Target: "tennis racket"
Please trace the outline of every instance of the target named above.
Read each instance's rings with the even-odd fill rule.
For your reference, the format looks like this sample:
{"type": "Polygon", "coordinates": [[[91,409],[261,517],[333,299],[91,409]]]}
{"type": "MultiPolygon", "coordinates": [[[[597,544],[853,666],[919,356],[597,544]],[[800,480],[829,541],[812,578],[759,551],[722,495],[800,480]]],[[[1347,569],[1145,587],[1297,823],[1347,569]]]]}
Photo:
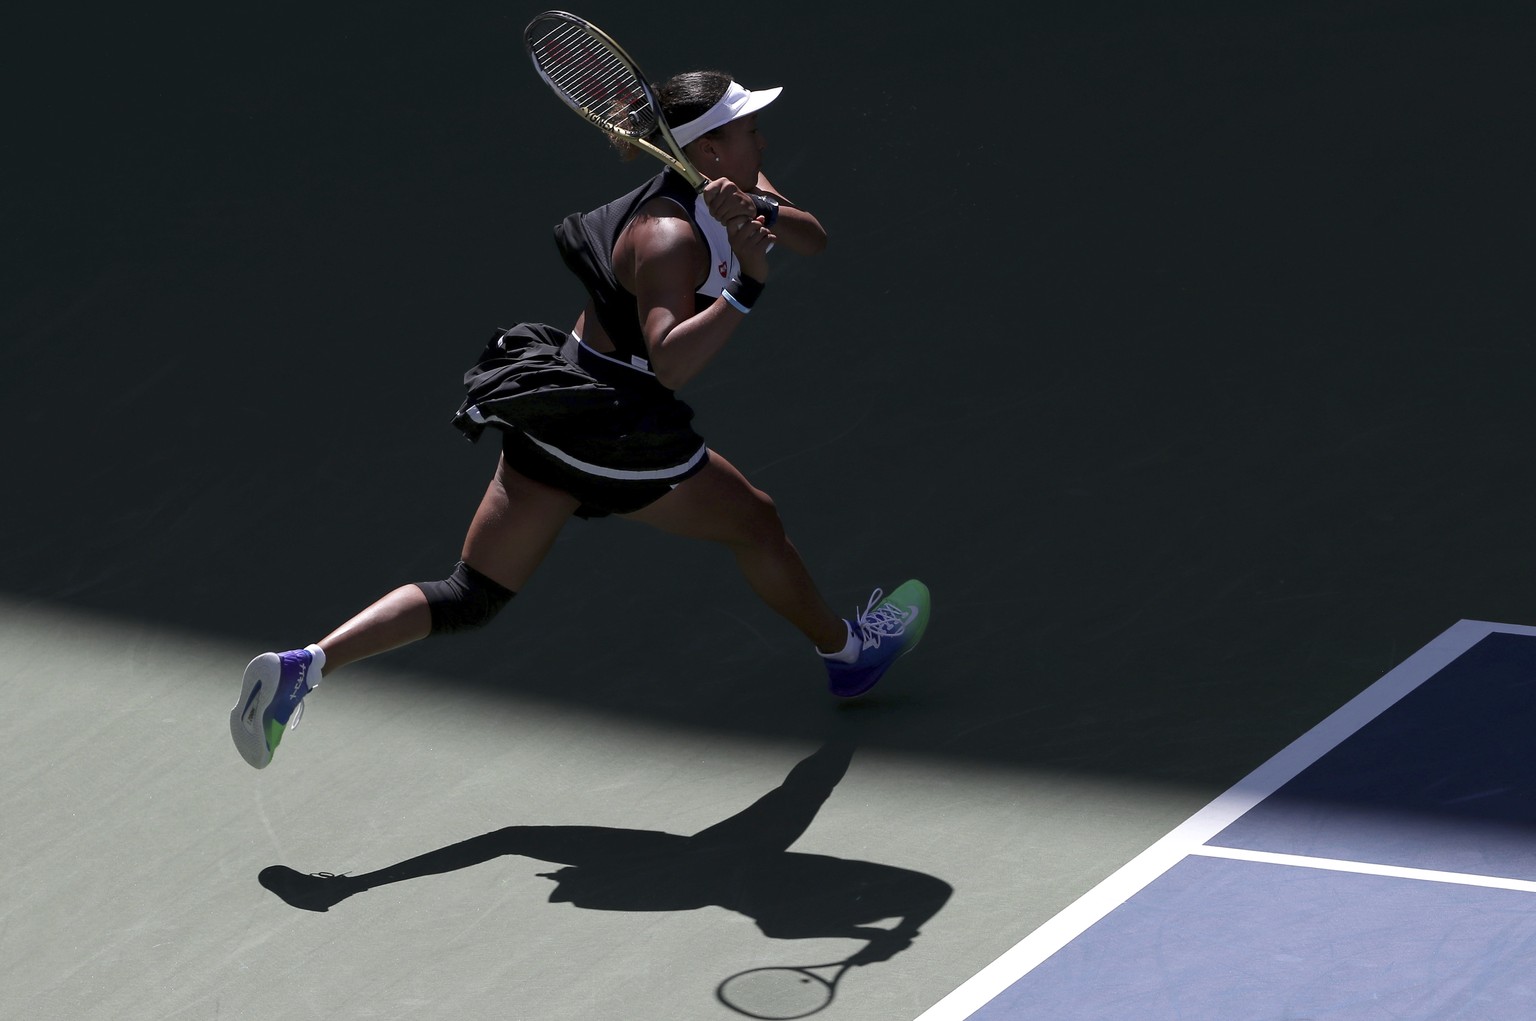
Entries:
{"type": "Polygon", "coordinates": [[[611,37],[587,20],[562,11],[547,11],[536,16],[524,30],[525,45],[539,75],[564,103],[593,125],[632,144],[680,173],[697,190],[702,190],[707,180],[690,162],[674,138],[652,88],[634,59],[611,37]]]}
{"type": "Polygon", "coordinates": [[[717,998],[728,1007],[743,1015],[765,1021],[788,1021],[809,1016],[822,1010],[833,1001],[838,983],[846,971],[855,964],[851,959],[831,964],[790,967],[761,967],[740,972],[724,980],[717,988],[717,998]],[[836,969],[829,977],[816,973],[836,969]]]}

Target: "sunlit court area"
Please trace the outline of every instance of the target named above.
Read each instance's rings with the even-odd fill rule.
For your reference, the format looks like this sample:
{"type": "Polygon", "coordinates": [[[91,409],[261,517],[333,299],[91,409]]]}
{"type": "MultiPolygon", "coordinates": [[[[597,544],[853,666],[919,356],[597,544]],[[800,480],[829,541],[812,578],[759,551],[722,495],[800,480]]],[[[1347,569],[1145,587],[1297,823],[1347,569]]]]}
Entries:
{"type": "Polygon", "coordinates": [[[663,164],[622,155],[562,103],[529,60],[522,32],[542,8],[471,3],[50,10],[17,59],[4,212],[0,650],[7,704],[0,754],[0,1015],[37,1021],[373,1019],[968,1021],[1522,1021],[1536,1015],[1536,814],[1527,738],[1536,722],[1536,509],[1529,114],[1536,17],[1520,5],[1371,0],[1270,5],[1051,3],[972,11],[788,6],[649,10],[603,0],[580,10],[657,78],[709,68],[777,97],[757,115],[764,175],[826,228],[825,252],[770,251],[771,280],[706,369],[678,389],[701,436],[766,495],[830,607],[851,619],[915,578],[931,593],[920,642],[864,694],[837,698],[812,644],[756,592],[731,548],[617,516],[569,519],[494,622],[353,662],[314,688],[266,768],[251,769],[231,740],[244,669],[260,653],[304,648],[395,587],[448,576],[497,464],[497,439],[471,443],[452,425],[478,352],[519,322],[570,330],[586,296],[555,245],[555,225],[640,187],[663,164]]]}

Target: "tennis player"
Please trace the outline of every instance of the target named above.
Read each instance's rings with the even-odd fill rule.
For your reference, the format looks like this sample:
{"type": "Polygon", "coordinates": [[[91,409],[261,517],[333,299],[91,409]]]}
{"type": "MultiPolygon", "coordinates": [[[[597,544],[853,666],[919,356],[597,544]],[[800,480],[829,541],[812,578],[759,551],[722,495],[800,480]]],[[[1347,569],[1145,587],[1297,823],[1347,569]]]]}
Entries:
{"type": "Polygon", "coordinates": [[[877,588],[864,609],[845,621],[830,609],[786,533],[772,501],[693,431],[693,410],[676,396],[723,349],[765,295],[771,247],[810,257],[826,248],[827,235],[817,217],[786,200],[761,172],[765,141],[756,121],[781,90],[750,91],[722,72],[690,72],[671,79],[656,90],[675,137],[709,182],[700,194],[670,168],[612,203],[564,219],[555,230],[559,250],[590,296],[569,332],[529,322],[497,333],[465,376],[467,394],[454,423],[472,441],[489,429],[501,439],[500,462],[464,538],[459,562],[445,579],[395,588],[322,639],[301,649],[257,656],[248,666],[229,721],[235,745],[249,764],[263,769],[322,677],[345,665],[433,635],[466,631],[485,626],[528,581],[568,519],[619,515],[674,534],[725,544],[757,595],[808,639],[822,656],[832,694],[850,698],[870,690],[896,658],[916,646],[928,621],[928,594],[921,582],[907,581],[887,597],[877,588]]]}

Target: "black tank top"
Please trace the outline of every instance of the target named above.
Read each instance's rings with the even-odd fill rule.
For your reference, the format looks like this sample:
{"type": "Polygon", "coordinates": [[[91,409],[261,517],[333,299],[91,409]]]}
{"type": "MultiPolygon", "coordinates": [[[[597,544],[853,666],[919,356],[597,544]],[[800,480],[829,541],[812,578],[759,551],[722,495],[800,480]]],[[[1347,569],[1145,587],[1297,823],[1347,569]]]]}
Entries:
{"type": "Polygon", "coordinates": [[[637,299],[618,282],[614,271],[612,255],[621,231],[652,198],[663,197],[675,202],[693,225],[696,236],[709,248],[711,270],[697,290],[696,313],[710,306],[739,269],[722,227],[709,216],[701,198],[683,177],[668,169],[620,198],[589,212],[569,214],[555,229],[555,238],[564,262],[582,282],[591,297],[600,324],[615,346],[618,359],[649,372],[648,352],[641,328],[637,299]]]}

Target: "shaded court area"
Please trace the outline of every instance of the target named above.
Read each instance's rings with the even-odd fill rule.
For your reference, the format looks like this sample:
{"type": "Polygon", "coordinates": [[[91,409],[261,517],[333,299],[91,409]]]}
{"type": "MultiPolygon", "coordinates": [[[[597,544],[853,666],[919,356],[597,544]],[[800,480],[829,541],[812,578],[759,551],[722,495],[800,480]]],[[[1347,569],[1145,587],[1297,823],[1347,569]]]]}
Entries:
{"type": "MultiPolygon", "coordinates": [[[[688,393],[702,433],[776,500],[794,539],[838,610],[918,576],[934,593],[925,644],[865,700],[834,705],[809,649],[742,586],[727,556],[619,521],[572,522],[533,582],[489,632],[404,649],[328,678],[269,770],[250,771],[229,746],[226,716],[251,655],[312,641],[389,587],[446,574],[495,459],[450,428],[462,373],[492,330],[526,319],[568,327],[581,299],[549,236],[558,218],[621,194],[653,169],[623,162],[545,90],[520,52],[525,11],[479,3],[53,10],[16,64],[16,186],[5,193],[4,416],[0,637],[6,692],[0,1007],[25,1018],[741,1018],[721,983],[753,968],[849,962],[821,1019],[916,1019],[1458,620],[1536,622],[1527,540],[1536,502],[1529,461],[1531,153],[1521,142],[1533,25],[1516,5],[1359,2],[1242,11],[1210,5],[1042,4],[992,13],[983,29],[798,4],[680,21],[605,2],[578,11],[620,37],[654,77],[708,64],[786,92],[763,119],[769,176],[828,225],[832,247],[816,260],[783,259],[752,321],[688,393]]],[[[1342,817],[1371,816],[1369,790],[1337,797],[1342,817]]],[[[1448,826],[1456,812],[1430,805],[1415,822],[1448,826]]],[[[1103,985],[1103,962],[1061,986],[1103,985]]]]}

